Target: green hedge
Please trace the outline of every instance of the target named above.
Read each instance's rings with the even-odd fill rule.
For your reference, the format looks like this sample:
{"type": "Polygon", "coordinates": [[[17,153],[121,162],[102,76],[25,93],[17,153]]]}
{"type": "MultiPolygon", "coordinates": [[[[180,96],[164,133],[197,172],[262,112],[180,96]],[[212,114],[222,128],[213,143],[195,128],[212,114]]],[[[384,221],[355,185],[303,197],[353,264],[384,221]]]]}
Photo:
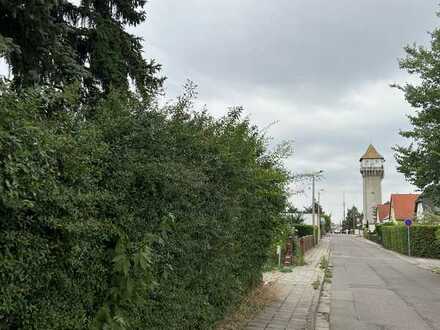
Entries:
{"type": "Polygon", "coordinates": [[[301,224],[297,224],[293,226],[297,231],[298,238],[299,237],[307,236],[309,235],[313,235],[314,233],[314,226],[312,225],[301,224]]]}
{"type": "Polygon", "coordinates": [[[245,293],[259,281],[275,234],[282,223],[279,214],[286,208],[288,175],[279,163],[280,155],[267,153],[264,137],[247,121],[240,117],[241,109],[232,109],[224,118],[216,119],[205,113],[191,110],[191,100],[183,98],[163,109],[117,93],[93,106],[79,105],[77,94],[67,89],[65,94],[43,90],[28,91],[18,95],[10,91],[7,85],[0,84],[0,329],[13,329],[208,329],[238,303],[245,293]]]}
{"type": "Polygon", "coordinates": [[[369,233],[369,231],[368,230],[364,230],[364,233],[365,237],[377,243],[382,244],[383,244],[382,233],[383,232],[382,229],[384,227],[395,226],[395,224],[393,223],[382,223],[384,224],[379,224],[375,226],[375,230],[373,233],[369,233]]]}
{"type": "MultiPolygon", "coordinates": [[[[440,238],[439,240],[440,227],[431,225],[414,225],[410,228],[411,248],[411,255],[413,256],[431,258],[440,258],[440,238]]],[[[403,254],[408,254],[408,239],[406,226],[400,225],[396,225],[392,226],[380,226],[381,239],[384,247],[403,254]]]]}
{"type": "Polygon", "coordinates": [[[383,244],[385,248],[390,249],[403,254],[407,254],[407,230],[405,226],[399,225],[394,226],[386,226],[382,227],[382,236],[381,234],[383,244]]]}

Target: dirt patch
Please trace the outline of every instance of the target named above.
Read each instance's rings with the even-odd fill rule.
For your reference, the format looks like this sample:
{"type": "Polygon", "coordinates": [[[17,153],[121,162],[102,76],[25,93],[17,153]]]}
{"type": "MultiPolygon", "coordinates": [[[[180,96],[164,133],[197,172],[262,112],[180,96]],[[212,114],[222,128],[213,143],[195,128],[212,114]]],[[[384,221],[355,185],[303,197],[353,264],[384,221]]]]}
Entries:
{"type": "Polygon", "coordinates": [[[249,321],[256,317],[258,313],[262,311],[267,306],[271,304],[277,298],[277,290],[274,282],[269,282],[261,285],[246,296],[245,297],[240,305],[236,307],[236,309],[222,321],[218,322],[214,329],[217,330],[239,330],[244,329],[248,321],[249,321]]]}

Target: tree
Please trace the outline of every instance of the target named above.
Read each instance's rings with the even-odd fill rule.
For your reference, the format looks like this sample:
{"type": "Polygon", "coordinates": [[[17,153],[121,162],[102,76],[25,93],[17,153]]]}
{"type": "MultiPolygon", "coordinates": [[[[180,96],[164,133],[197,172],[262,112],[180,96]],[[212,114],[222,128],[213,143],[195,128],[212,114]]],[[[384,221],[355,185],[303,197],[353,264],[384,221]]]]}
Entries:
{"type": "Polygon", "coordinates": [[[64,19],[64,15],[72,14],[73,5],[68,4],[67,1],[30,1],[20,0],[18,1],[0,1],[0,38],[3,42],[3,50],[1,54],[10,66],[14,77],[14,83],[16,88],[28,87],[37,84],[49,84],[60,85],[62,81],[67,82],[84,76],[86,71],[77,60],[74,48],[68,39],[69,27],[64,19]]]}
{"type": "Polygon", "coordinates": [[[129,78],[133,80],[138,92],[143,96],[153,95],[161,85],[163,80],[155,76],[161,67],[153,61],[147,62],[142,56],[143,49],[141,39],[125,31],[124,26],[135,26],[145,21],[146,14],[143,8],[147,0],[82,0],[80,7],[76,8],[76,16],[69,16],[69,21],[74,28],[74,32],[71,38],[75,46],[81,64],[90,63],[89,71],[102,88],[108,92],[110,88],[129,89],[129,78]]]}
{"type": "Polygon", "coordinates": [[[321,230],[323,233],[327,233],[331,231],[331,215],[327,214],[322,214],[322,216],[324,219],[324,224],[323,222],[321,230]]]}
{"type": "Polygon", "coordinates": [[[283,215],[283,217],[288,225],[292,226],[296,224],[301,224],[304,222],[304,218],[302,212],[297,208],[291,204],[289,203],[283,215]]]}
{"type": "Polygon", "coordinates": [[[343,221],[342,224],[342,229],[345,230],[351,230],[357,228],[363,216],[362,215],[354,205],[352,208],[348,209],[346,217],[343,221]]]}
{"type": "Polygon", "coordinates": [[[302,224],[304,223],[304,218],[302,213],[294,213],[292,214],[287,214],[286,217],[286,221],[289,225],[302,224]]]}
{"type": "Polygon", "coordinates": [[[106,94],[112,89],[129,90],[129,80],[144,99],[152,96],[160,89],[163,79],[156,76],[161,67],[153,61],[147,62],[142,56],[142,48],[141,39],[130,34],[123,29],[128,25],[135,26],[145,21],[146,17],[143,7],[146,0],[84,0],[77,6],[65,0],[55,1],[21,0],[17,2],[0,1],[0,50],[12,69],[15,87],[19,89],[39,84],[56,86],[60,88],[78,79],[89,94],[100,94],[101,90],[106,94]]]}
{"type": "Polygon", "coordinates": [[[406,57],[400,60],[400,68],[419,78],[417,83],[407,83],[403,85],[393,85],[403,91],[407,102],[416,109],[415,113],[409,116],[412,129],[399,133],[404,137],[410,140],[409,146],[397,146],[395,156],[399,165],[398,170],[405,175],[407,180],[422,190],[439,206],[440,200],[440,83],[440,29],[435,29],[431,34],[431,44],[429,48],[414,45],[405,47],[406,57]]]}
{"type": "MultiPolygon", "coordinates": [[[[318,212],[321,214],[325,213],[324,212],[322,207],[319,203],[315,202],[315,213],[318,214],[318,212]]],[[[312,206],[308,206],[310,207],[305,207],[304,209],[304,213],[312,213],[313,211],[312,206]]]]}

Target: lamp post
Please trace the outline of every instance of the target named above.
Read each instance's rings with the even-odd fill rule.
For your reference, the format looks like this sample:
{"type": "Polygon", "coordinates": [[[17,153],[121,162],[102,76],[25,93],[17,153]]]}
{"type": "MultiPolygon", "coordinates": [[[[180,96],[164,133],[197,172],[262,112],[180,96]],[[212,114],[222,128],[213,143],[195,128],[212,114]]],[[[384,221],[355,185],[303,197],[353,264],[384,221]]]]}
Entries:
{"type": "Polygon", "coordinates": [[[324,191],[324,189],[320,189],[318,192],[318,207],[317,211],[318,215],[318,239],[320,239],[321,231],[321,227],[320,229],[321,223],[321,212],[320,197],[320,193],[324,191]]]}
{"type": "MultiPolygon", "coordinates": [[[[315,178],[324,172],[321,169],[320,171],[310,174],[311,177],[312,175],[312,220],[314,231],[313,229],[314,235],[314,240],[316,240],[316,243],[320,242],[319,241],[319,237],[318,237],[315,239],[316,235],[315,234],[315,228],[316,224],[315,219],[315,200],[316,202],[315,195],[315,178]]],[[[318,232],[319,234],[319,230],[318,228],[318,232]]]]}

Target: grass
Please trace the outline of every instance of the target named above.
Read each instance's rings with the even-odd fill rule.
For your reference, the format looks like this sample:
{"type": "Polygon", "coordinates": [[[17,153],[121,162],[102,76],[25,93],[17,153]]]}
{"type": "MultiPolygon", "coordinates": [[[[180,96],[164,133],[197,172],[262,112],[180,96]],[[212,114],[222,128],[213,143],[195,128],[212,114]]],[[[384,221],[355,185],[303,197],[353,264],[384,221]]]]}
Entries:
{"type": "Polygon", "coordinates": [[[247,295],[245,296],[240,305],[235,308],[233,312],[224,319],[216,324],[214,328],[216,330],[236,330],[245,329],[246,323],[252,319],[268,305],[276,299],[277,295],[276,289],[273,286],[273,284],[264,285],[262,284],[247,295]]]}

